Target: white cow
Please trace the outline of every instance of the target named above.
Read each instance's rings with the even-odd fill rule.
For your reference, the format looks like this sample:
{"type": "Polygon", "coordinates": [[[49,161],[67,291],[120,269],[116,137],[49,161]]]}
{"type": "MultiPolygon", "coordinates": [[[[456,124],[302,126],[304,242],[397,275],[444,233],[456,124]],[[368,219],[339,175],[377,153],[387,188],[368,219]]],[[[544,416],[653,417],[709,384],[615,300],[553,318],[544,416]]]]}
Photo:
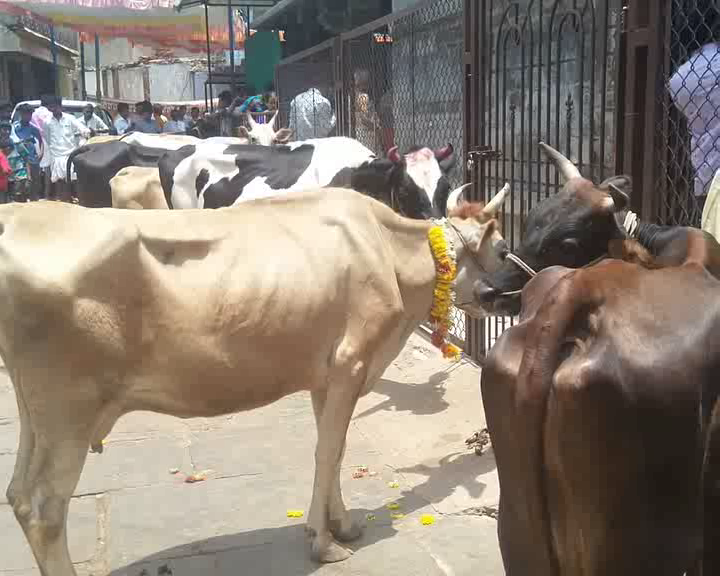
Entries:
{"type": "Polygon", "coordinates": [[[161,185],[157,167],[144,167],[130,166],[120,170],[110,181],[113,208],[128,209],[169,209],[161,185]]]}
{"type": "Polygon", "coordinates": [[[454,290],[468,313],[483,313],[473,302],[473,284],[485,273],[498,269],[504,245],[492,216],[502,198],[484,210],[478,206],[460,207],[457,215],[438,223],[405,219],[375,200],[349,190],[325,188],[219,210],[143,211],[87,208],[52,202],[0,205],[0,353],[15,388],[21,424],[18,456],[7,496],[44,576],[76,576],[67,546],[66,523],[69,501],[78,482],[90,445],[99,446],[120,416],[131,411],[148,410],[183,417],[209,417],[257,408],[301,390],[310,390],[318,428],[315,477],[308,519],[313,558],[327,563],[344,559],[351,553],[336,542],[354,539],[361,533],[343,504],[339,476],[346,432],[357,398],[370,390],[432,308],[440,273],[454,253],[437,239],[454,246],[458,272],[454,290]]]}
{"type": "Polygon", "coordinates": [[[292,135],[292,131],[287,128],[282,128],[275,132],[275,124],[278,114],[277,110],[268,123],[261,124],[256,122],[250,113],[247,114],[248,123],[250,127],[249,131],[245,126],[240,126],[238,130],[240,137],[247,138],[249,143],[267,146],[275,144],[286,144],[290,139],[292,135]]]}

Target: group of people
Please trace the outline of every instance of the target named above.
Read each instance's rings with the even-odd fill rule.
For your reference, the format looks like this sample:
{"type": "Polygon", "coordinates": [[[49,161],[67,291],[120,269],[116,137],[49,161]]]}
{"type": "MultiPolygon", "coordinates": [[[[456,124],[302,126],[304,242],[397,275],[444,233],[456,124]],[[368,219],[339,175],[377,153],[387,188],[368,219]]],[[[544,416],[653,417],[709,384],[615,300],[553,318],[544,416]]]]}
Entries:
{"type": "Polygon", "coordinates": [[[45,96],[41,100],[41,106],[34,110],[30,105],[24,104],[18,108],[19,118],[14,124],[6,120],[0,123],[0,201],[4,203],[10,200],[22,201],[37,200],[44,195],[68,202],[72,199],[69,184],[66,177],[67,159],[70,153],[94,133],[108,128],[94,113],[94,107],[88,106],[80,119],[63,111],[61,97],[45,96]]]}
{"type": "MultiPolygon", "coordinates": [[[[68,202],[73,201],[71,183],[67,181],[67,161],[70,153],[93,135],[114,133],[123,135],[131,132],[204,135],[207,131],[222,136],[234,136],[245,112],[262,113],[277,107],[276,99],[272,93],[254,96],[233,98],[228,90],[219,95],[218,109],[213,113],[202,115],[199,107],[178,106],[171,109],[168,118],[162,105],[144,101],[136,103],[132,115],[128,103],[119,103],[112,130],[96,112],[93,104],[87,103],[80,118],[64,112],[61,98],[50,95],[43,96],[38,109],[26,104],[18,108],[19,119],[12,123],[9,110],[0,120],[0,203],[11,201],[34,201],[44,197],[68,202]]],[[[263,122],[261,115],[256,121],[263,122]]]]}
{"type": "Polygon", "coordinates": [[[114,128],[119,136],[130,132],[183,134],[191,133],[198,123],[201,117],[200,107],[192,107],[189,112],[187,106],[174,107],[170,112],[170,119],[166,116],[164,107],[158,103],[154,105],[146,100],[135,104],[134,115],[130,114],[130,106],[126,103],[119,103],[117,107],[117,115],[114,121],[114,128]]]}

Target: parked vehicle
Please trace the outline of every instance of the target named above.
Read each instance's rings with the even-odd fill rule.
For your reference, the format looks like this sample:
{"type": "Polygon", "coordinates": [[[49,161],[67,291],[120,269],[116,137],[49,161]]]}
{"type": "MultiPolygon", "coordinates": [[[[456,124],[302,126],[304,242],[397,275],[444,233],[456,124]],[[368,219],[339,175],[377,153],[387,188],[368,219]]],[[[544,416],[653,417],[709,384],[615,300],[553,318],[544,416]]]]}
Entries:
{"type": "MultiPolygon", "coordinates": [[[[88,104],[95,106],[95,113],[109,128],[108,134],[113,135],[117,134],[111,114],[105,109],[92,102],[85,101],[67,100],[63,99],[62,106],[64,112],[71,114],[78,118],[82,117],[84,108],[88,104]]],[[[20,106],[26,104],[30,106],[34,109],[40,106],[40,100],[32,100],[28,101],[19,102],[15,107],[12,114],[12,122],[18,121],[20,117],[18,110],[20,106]]]]}

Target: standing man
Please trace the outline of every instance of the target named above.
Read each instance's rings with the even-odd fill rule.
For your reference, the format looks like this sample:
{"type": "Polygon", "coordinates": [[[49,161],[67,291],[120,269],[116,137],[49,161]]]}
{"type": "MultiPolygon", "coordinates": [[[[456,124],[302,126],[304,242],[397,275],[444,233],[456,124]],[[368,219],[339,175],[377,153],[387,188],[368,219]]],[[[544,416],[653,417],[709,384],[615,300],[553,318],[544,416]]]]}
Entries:
{"type": "MultiPolygon", "coordinates": [[[[31,123],[37,127],[41,134],[44,134],[45,125],[52,117],[52,113],[49,109],[49,105],[53,96],[46,94],[40,97],[41,105],[33,112],[32,116],[31,123]]],[[[42,173],[43,193],[42,195],[47,198],[50,194],[51,183],[50,178],[50,174],[51,154],[45,145],[45,152],[42,157],[39,165],[42,173]]]]}
{"type": "Polygon", "coordinates": [[[135,131],[143,133],[151,133],[156,134],[160,133],[157,123],[153,119],[153,109],[152,104],[148,101],[143,101],[136,104],[136,115],[128,131],[135,131]]]}
{"type": "Polygon", "coordinates": [[[117,111],[118,113],[114,121],[114,125],[118,135],[120,136],[125,134],[127,132],[130,125],[129,116],[129,105],[124,102],[120,102],[117,107],[117,111]]]}
{"type": "Polygon", "coordinates": [[[44,155],[44,143],[40,130],[32,124],[33,111],[30,105],[25,104],[19,107],[20,119],[13,126],[16,144],[23,146],[27,154],[27,159],[29,170],[29,196],[32,201],[38,200],[42,192],[42,182],[40,166],[40,162],[44,155]]]}
{"type": "Polygon", "coordinates": [[[295,139],[299,141],[315,138],[323,138],[328,136],[336,124],[336,118],[329,100],[325,98],[317,88],[312,88],[295,96],[290,104],[290,110],[289,127],[295,139]]]}
{"type": "Polygon", "coordinates": [[[51,183],[56,186],[56,198],[66,202],[72,202],[71,182],[67,182],[67,163],[69,154],[75,149],[78,137],[86,138],[90,137],[90,130],[72,115],[64,113],[62,109],[62,97],[55,96],[49,108],[52,113],[52,117],[45,125],[44,139],[47,147],[51,154],[50,177],[51,183]]]}
{"type": "Polygon", "coordinates": [[[84,108],[82,117],[79,121],[86,126],[92,136],[93,136],[98,132],[108,132],[108,127],[94,112],[94,106],[89,103],[84,108]]]}

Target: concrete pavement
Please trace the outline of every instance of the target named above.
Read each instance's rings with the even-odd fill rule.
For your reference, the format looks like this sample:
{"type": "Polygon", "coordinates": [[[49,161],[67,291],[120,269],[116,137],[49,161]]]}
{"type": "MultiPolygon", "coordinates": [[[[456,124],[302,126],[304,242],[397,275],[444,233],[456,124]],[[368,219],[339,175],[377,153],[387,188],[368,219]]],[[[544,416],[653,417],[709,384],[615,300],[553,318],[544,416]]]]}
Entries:
{"type": "MultiPolygon", "coordinates": [[[[263,409],[220,418],[181,420],[150,413],[135,413],[122,418],[108,438],[102,455],[90,454],[70,509],[69,534],[71,552],[80,575],[153,576],[171,571],[174,576],[341,576],[358,575],[427,576],[502,575],[495,521],[486,514],[496,508],[499,491],[492,450],[479,457],[466,448],[463,440],[485,424],[479,391],[479,371],[472,363],[449,364],[423,339],[416,334],[373,392],[360,401],[351,424],[341,478],[346,505],[367,525],[362,539],[350,546],[356,553],[344,563],[321,566],[309,561],[303,518],[287,518],[287,510],[298,509],[307,514],[312,488],[316,433],[309,394],[297,394],[263,409]],[[184,483],[185,475],[207,470],[207,480],[193,484],[184,483]],[[361,465],[370,473],[361,479],[352,476],[361,465]],[[420,516],[433,515],[434,525],[422,525],[420,516]]],[[[2,372],[0,388],[0,576],[23,576],[39,574],[21,531],[3,494],[14,464],[19,424],[12,385],[2,372]]]]}

